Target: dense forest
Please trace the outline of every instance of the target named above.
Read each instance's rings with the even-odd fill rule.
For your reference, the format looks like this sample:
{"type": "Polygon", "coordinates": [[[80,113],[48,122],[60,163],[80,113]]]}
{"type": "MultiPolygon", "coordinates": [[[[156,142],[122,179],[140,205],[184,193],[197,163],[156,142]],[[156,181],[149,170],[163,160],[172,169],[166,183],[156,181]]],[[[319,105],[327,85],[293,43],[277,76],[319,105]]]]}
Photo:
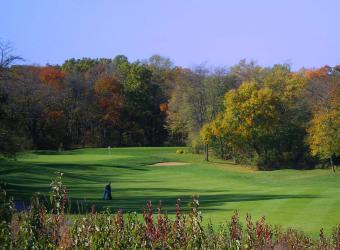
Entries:
{"type": "Polygon", "coordinates": [[[328,162],[332,165],[340,154],[340,65],[332,67],[326,66],[316,69],[303,69],[293,72],[289,65],[279,64],[270,67],[262,67],[251,61],[241,60],[238,64],[231,67],[208,68],[203,65],[191,69],[175,66],[170,59],[155,55],[146,60],[130,62],[125,55],[119,55],[112,58],[97,58],[68,59],[61,65],[51,65],[41,66],[20,64],[21,58],[12,55],[11,47],[1,43],[0,53],[0,153],[10,157],[20,150],[33,149],[69,149],[82,147],[187,145],[195,152],[200,152],[204,148],[224,159],[231,159],[238,163],[254,164],[266,169],[291,166],[300,167],[311,167],[318,163],[328,162]]]}

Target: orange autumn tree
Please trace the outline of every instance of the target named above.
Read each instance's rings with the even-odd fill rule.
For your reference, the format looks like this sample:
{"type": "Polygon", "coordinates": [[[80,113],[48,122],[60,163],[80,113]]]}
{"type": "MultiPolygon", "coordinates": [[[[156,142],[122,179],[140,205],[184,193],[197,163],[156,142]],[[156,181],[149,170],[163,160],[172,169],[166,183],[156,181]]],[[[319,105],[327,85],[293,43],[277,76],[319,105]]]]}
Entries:
{"type": "Polygon", "coordinates": [[[305,73],[305,77],[308,79],[322,78],[327,76],[328,75],[328,71],[329,67],[327,66],[323,67],[322,67],[318,69],[310,70],[306,70],[305,73]]]}
{"type": "Polygon", "coordinates": [[[161,112],[165,112],[164,113],[168,111],[168,104],[166,103],[161,103],[159,106],[161,112]]]}
{"type": "Polygon", "coordinates": [[[117,78],[110,76],[103,76],[96,81],[94,85],[94,90],[98,103],[103,110],[104,111],[101,120],[110,124],[114,125],[118,124],[120,117],[120,112],[123,105],[123,100],[121,88],[121,85],[117,78]]]}
{"type": "Polygon", "coordinates": [[[40,79],[42,83],[50,86],[59,90],[63,89],[64,87],[63,80],[64,82],[65,73],[59,69],[55,67],[47,66],[49,67],[44,67],[40,69],[39,75],[39,79],[40,79]]]}
{"type": "Polygon", "coordinates": [[[318,69],[306,70],[305,72],[305,76],[308,80],[307,89],[309,93],[308,98],[313,110],[316,111],[323,108],[328,105],[330,99],[334,95],[337,88],[339,88],[340,80],[339,73],[337,73],[336,68],[332,68],[328,66],[325,66],[318,69]]]}

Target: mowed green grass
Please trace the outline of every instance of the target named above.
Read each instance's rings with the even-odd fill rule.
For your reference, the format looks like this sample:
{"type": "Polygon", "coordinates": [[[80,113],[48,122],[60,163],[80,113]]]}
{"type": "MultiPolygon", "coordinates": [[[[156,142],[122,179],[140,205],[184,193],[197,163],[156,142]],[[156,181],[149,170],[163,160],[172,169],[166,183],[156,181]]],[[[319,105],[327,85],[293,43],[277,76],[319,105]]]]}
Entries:
{"type": "Polygon", "coordinates": [[[255,218],[265,215],[269,223],[303,230],[308,234],[316,236],[322,226],[328,234],[336,223],[340,223],[340,173],[333,174],[330,170],[305,170],[254,171],[249,168],[236,165],[229,162],[213,159],[208,163],[203,161],[202,156],[190,154],[179,155],[175,153],[176,148],[153,148],[113,148],[110,153],[105,149],[84,149],[68,151],[62,153],[52,152],[29,153],[19,157],[17,161],[0,160],[0,179],[6,182],[8,192],[18,200],[27,200],[35,192],[48,193],[50,182],[56,171],[61,171],[65,174],[64,182],[68,189],[69,195],[73,201],[73,208],[77,207],[75,200],[81,201],[88,210],[94,203],[98,209],[104,209],[108,207],[112,210],[122,209],[126,211],[134,211],[141,212],[147,200],[151,200],[155,206],[161,200],[165,209],[171,214],[174,210],[176,199],[181,198],[183,207],[186,208],[192,194],[198,194],[205,224],[210,220],[217,225],[229,219],[233,211],[238,209],[243,222],[247,211],[255,218]],[[112,201],[102,201],[104,186],[108,181],[112,181],[112,201]],[[153,163],[175,161],[190,163],[182,166],[152,166],[153,163]]]}

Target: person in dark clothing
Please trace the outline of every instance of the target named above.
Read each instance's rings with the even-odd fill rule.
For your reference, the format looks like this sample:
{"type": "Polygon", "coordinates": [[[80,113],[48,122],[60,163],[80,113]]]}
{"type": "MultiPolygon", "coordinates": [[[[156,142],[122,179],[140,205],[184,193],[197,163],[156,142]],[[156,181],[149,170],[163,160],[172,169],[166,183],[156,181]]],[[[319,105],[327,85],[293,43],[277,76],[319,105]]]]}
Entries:
{"type": "Polygon", "coordinates": [[[104,189],[104,200],[112,200],[111,191],[111,182],[108,182],[110,183],[106,185],[104,189]]]}

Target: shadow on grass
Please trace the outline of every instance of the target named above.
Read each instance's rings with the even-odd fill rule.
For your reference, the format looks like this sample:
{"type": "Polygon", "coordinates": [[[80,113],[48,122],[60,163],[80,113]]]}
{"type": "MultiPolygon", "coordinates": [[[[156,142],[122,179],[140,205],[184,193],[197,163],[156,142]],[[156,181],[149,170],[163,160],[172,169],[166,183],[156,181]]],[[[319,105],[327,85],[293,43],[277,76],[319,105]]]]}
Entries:
{"type": "MultiPolygon", "coordinates": [[[[97,211],[105,211],[108,207],[112,212],[121,209],[126,212],[141,212],[146,205],[146,202],[150,200],[156,209],[160,200],[163,208],[170,214],[174,214],[175,210],[176,199],[181,198],[182,208],[184,211],[189,209],[188,205],[192,197],[183,195],[183,192],[188,192],[188,190],[177,189],[179,190],[172,190],[178,192],[178,195],[154,195],[126,196],[122,195],[122,196],[113,195],[113,199],[109,201],[105,201],[99,198],[95,199],[79,200],[76,198],[72,198],[73,207],[71,211],[73,213],[79,213],[79,209],[73,205],[76,204],[82,204],[83,209],[82,213],[91,211],[92,204],[96,206],[97,211]]],[[[229,211],[225,207],[221,208],[220,207],[231,202],[258,201],[290,199],[302,199],[315,198],[318,196],[306,195],[276,195],[232,194],[206,194],[199,197],[200,205],[200,210],[205,211],[229,211]]],[[[194,193],[198,193],[196,189],[194,193]]]]}
{"type": "Polygon", "coordinates": [[[74,150],[61,151],[61,152],[54,150],[38,150],[31,152],[36,155],[72,155],[77,154],[79,153],[74,150]]]}
{"type": "MultiPolygon", "coordinates": [[[[7,161],[3,162],[0,162],[0,176],[3,176],[11,174],[21,174],[19,173],[31,174],[39,176],[44,175],[50,175],[52,179],[56,172],[60,171],[65,173],[65,176],[70,176],[82,178],[81,173],[84,171],[89,172],[94,171],[92,172],[100,171],[100,169],[107,171],[124,170],[131,171],[148,171],[152,170],[148,167],[148,163],[131,164],[127,163],[126,165],[117,164],[113,163],[102,164],[76,163],[48,163],[36,162],[32,163],[22,162],[12,162],[7,161]]],[[[97,176],[102,176],[104,172],[100,172],[102,173],[97,176]]],[[[115,175],[120,173],[118,172],[114,172],[115,175]]],[[[94,179],[92,174],[90,179],[94,179]]]]}

